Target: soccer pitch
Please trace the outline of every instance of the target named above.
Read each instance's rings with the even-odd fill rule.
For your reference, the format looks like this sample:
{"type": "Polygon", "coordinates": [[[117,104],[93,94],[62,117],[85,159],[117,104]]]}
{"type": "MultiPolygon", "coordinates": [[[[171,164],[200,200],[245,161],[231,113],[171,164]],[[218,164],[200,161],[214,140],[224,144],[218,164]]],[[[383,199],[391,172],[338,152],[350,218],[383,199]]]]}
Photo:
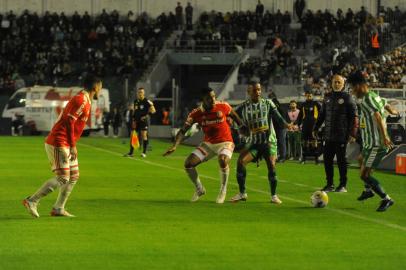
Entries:
{"type": "MultiPolygon", "coordinates": [[[[375,212],[380,200],[376,196],[362,203],[356,200],[363,187],[356,169],[349,169],[349,192],[343,194],[329,193],[330,203],[325,209],[312,208],[309,201],[312,193],[325,184],[323,165],[315,165],[311,162],[305,165],[291,162],[276,165],[279,179],[278,191],[283,205],[270,205],[266,166],[263,162],[258,169],[254,163],[247,167],[248,201],[234,204],[227,202],[220,206],[215,203],[219,188],[219,172],[217,162],[213,160],[197,167],[208,193],[197,203],[189,203],[194,190],[183,169],[183,163],[186,156],[194,148],[181,146],[172,156],[163,158],[162,154],[170,143],[155,140],[151,142],[153,150],[146,159],[140,159],[138,150],[134,158],[125,158],[121,155],[129,150],[127,144],[122,144],[120,139],[100,138],[82,138],[78,144],[80,168],[80,178],[66,207],[77,218],[58,218],[48,216],[57,195],[57,191],[43,199],[39,207],[40,219],[35,219],[29,216],[20,201],[32,193],[46,180],[52,177],[44,149],[43,137],[0,137],[0,269],[206,269],[406,269],[406,177],[379,172],[375,173],[385,189],[395,201],[395,205],[383,213],[375,212]]],[[[232,160],[227,200],[237,192],[235,173],[237,153],[232,160]]]]}

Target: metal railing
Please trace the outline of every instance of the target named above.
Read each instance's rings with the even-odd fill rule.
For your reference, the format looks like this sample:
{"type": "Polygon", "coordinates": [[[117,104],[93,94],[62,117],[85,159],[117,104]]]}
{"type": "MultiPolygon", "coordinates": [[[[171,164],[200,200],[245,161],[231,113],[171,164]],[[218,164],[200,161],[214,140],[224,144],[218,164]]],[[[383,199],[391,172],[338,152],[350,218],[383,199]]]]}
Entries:
{"type": "Polygon", "coordinates": [[[193,40],[189,39],[187,40],[176,40],[172,43],[166,43],[166,48],[175,51],[173,52],[192,53],[235,53],[246,48],[250,43],[246,40],[240,41],[242,40],[193,40]]]}

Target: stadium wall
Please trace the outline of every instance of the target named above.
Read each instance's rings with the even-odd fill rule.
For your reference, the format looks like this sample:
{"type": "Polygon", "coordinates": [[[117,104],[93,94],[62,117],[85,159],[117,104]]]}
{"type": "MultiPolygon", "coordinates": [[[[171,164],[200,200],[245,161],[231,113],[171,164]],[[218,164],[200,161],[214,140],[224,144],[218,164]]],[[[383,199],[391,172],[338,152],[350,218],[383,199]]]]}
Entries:
{"type": "MultiPolygon", "coordinates": [[[[100,14],[103,8],[109,11],[115,10],[119,11],[121,15],[126,15],[129,9],[136,13],[146,12],[154,17],[163,12],[173,12],[178,1],[185,7],[187,2],[190,2],[194,8],[194,20],[204,11],[210,11],[214,9],[221,12],[255,10],[257,0],[224,0],[222,1],[214,0],[119,0],[0,0],[0,12],[4,13],[13,10],[17,15],[27,9],[42,15],[45,11],[56,12],[65,12],[65,14],[72,14],[75,10],[82,14],[86,11],[93,15],[100,14]]],[[[307,0],[307,9],[316,10],[321,10],[328,9],[335,12],[339,7],[345,12],[349,7],[355,11],[359,10],[360,6],[365,6],[369,12],[375,15],[377,8],[377,0],[342,0],[338,1],[332,0],[307,0]]],[[[262,0],[266,10],[274,11],[275,12],[279,9],[283,12],[287,10],[292,12],[294,0],[262,0]]],[[[388,0],[381,1],[383,6],[390,7],[398,6],[402,9],[406,9],[406,1],[402,0],[388,0]]]]}

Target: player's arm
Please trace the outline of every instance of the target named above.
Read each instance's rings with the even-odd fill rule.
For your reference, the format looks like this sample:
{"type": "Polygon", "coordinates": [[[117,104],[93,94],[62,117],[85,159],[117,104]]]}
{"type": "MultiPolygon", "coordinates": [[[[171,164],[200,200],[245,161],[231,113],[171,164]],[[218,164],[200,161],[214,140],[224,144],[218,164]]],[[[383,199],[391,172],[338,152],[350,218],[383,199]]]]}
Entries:
{"type": "Polygon", "coordinates": [[[273,102],[274,101],[269,100],[270,104],[270,110],[269,112],[275,121],[277,121],[279,125],[283,126],[288,129],[291,130],[293,130],[293,124],[287,122],[282,116],[279,112],[277,108],[273,102]]]}
{"type": "Polygon", "coordinates": [[[393,107],[389,104],[386,104],[384,108],[385,108],[385,110],[389,112],[392,115],[400,116],[398,115],[400,115],[399,111],[398,111],[393,107]]]}
{"type": "Polygon", "coordinates": [[[249,131],[247,127],[239,116],[235,110],[231,109],[229,115],[233,120],[238,125],[240,133],[244,135],[248,135],[249,133],[249,131]]]}
{"type": "Polygon", "coordinates": [[[380,109],[377,104],[377,103],[372,101],[371,97],[369,97],[365,99],[365,107],[369,112],[375,119],[377,123],[379,132],[383,139],[384,146],[391,147],[393,146],[387,133],[386,126],[383,119],[381,114],[380,113],[380,109]]]}
{"type": "MultiPolygon", "coordinates": [[[[323,101],[320,112],[320,114],[316,122],[313,133],[316,133],[317,133],[320,127],[321,127],[325,120],[326,108],[326,103],[327,102],[323,101]]],[[[312,134],[314,135],[316,134],[312,134]]]]}
{"type": "Polygon", "coordinates": [[[175,140],[173,144],[163,155],[164,156],[166,156],[173,153],[181,142],[189,128],[192,126],[187,120],[182,127],[177,133],[175,137],[175,140]]]}
{"type": "Polygon", "coordinates": [[[390,148],[394,146],[393,145],[391,141],[389,136],[388,136],[384,121],[380,113],[378,112],[374,112],[374,116],[378,125],[378,129],[383,139],[383,141],[384,145],[390,148]]]}
{"type": "Polygon", "coordinates": [[[347,105],[347,113],[348,129],[349,129],[347,134],[349,134],[349,142],[355,142],[357,134],[358,127],[359,125],[359,121],[356,104],[355,103],[353,99],[349,96],[348,99],[349,99],[347,105]]]}
{"type": "Polygon", "coordinates": [[[70,107],[70,111],[67,112],[65,123],[67,131],[67,141],[70,147],[70,159],[72,160],[76,159],[77,155],[77,152],[75,138],[75,123],[79,117],[83,114],[85,106],[86,105],[84,100],[79,98],[80,97],[74,97],[70,102],[74,103],[70,107]]]}
{"type": "Polygon", "coordinates": [[[154,106],[153,102],[148,100],[147,103],[148,101],[148,111],[146,115],[141,116],[141,118],[139,118],[143,121],[146,121],[148,116],[149,116],[156,113],[156,110],[154,106]]]}
{"type": "Polygon", "coordinates": [[[74,106],[75,108],[70,112],[67,115],[65,122],[67,133],[67,141],[70,147],[70,156],[71,160],[75,160],[77,156],[77,152],[74,133],[74,125],[78,118],[82,113],[81,107],[80,106],[78,110],[78,107],[74,106]]]}
{"type": "Polygon", "coordinates": [[[148,102],[150,106],[148,111],[148,115],[149,114],[151,115],[156,113],[156,110],[154,106],[153,102],[148,100],[148,102]]]}
{"type": "Polygon", "coordinates": [[[67,139],[68,143],[70,146],[70,159],[72,160],[76,159],[77,155],[77,151],[74,136],[74,125],[76,121],[76,120],[73,115],[68,115],[66,122],[67,134],[68,138],[67,139]]]}

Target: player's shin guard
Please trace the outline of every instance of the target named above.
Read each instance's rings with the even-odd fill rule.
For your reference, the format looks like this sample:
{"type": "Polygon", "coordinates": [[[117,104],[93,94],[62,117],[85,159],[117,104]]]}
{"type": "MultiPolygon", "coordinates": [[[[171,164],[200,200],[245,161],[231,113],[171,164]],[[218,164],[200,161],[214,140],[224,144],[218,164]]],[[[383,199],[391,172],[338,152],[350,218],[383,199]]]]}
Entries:
{"type": "Polygon", "coordinates": [[[268,172],[268,179],[270,187],[272,197],[274,195],[276,195],[277,181],[276,173],[272,171],[270,172],[268,172]]]}
{"type": "Polygon", "coordinates": [[[237,181],[239,186],[239,190],[241,194],[245,193],[245,189],[246,173],[246,168],[243,166],[239,165],[237,168],[237,181]]]}
{"type": "Polygon", "coordinates": [[[144,140],[143,141],[143,153],[145,154],[147,150],[148,144],[148,139],[144,140]]]}
{"type": "Polygon", "coordinates": [[[229,166],[225,167],[227,168],[220,168],[220,179],[221,183],[220,188],[220,193],[225,193],[227,190],[227,186],[229,175],[229,166]]]}
{"type": "Polygon", "coordinates": [[[385,198],[387,194],[385,193],[378,180],[371,176],[369,176],[365,181],[365,183],[369,185],[375,193],[379,195],[381,198],[385,198]]]}
{"type": "Polygon", "coordinates": [[[29,197],[29,200],[33,202],[37,202],[43,197],[54,191],[57,188],[61,186],[65,183],[67,182],[67,181],[66,177],[61,176],[57,176],[55,177],[54,177],[45,182],[34,194],[29,197]]]}
{"type": "Polygon", "coordinates": [[[192,168],[185,168],[185,170],[193,184],[195,185],[196,189],[201,189],[202,187],[202,185],[199,178],[197,171],[195,167],[190,167],[192,168]]]}
{"type": "Polygon", "coordinates": [[[56,209],[64,209],[67,201],[77,181],[75,180],[70,180],[65,184],[60,187],[59,194],[55,204],[54,204],[53,208],[56,209]]]}

